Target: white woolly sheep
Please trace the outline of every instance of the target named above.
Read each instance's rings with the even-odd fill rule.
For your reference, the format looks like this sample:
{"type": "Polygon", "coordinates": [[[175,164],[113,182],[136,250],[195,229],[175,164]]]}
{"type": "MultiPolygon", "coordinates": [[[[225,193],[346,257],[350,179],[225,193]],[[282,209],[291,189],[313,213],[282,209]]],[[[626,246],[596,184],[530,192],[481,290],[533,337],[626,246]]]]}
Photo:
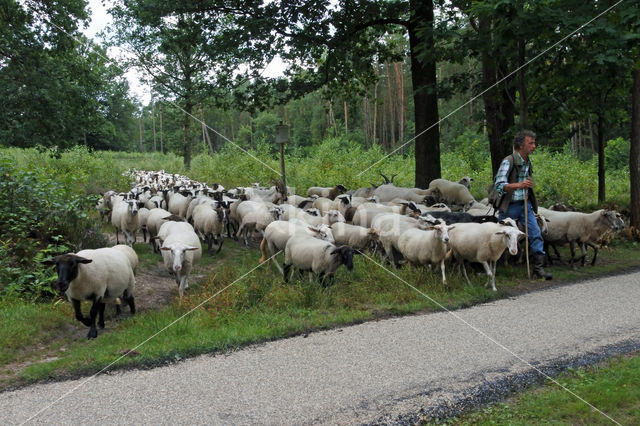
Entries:
{"type": "Polygon", "coordinates": [[[429,192],[438,191],[440,195],[439,201],[446,203],[449,207],[456,206],[465,211],[472,206],[475,200],[467,187],[459,183],[446,180],[447,179],[433,179],[429,185],[429,192]]]}
{"type": "Polygon", "coordinates": [[[224,227],[226,220],[226,210],[221,207],[215,207],[207,203],[203,204],[199,204],[193,211],[193,224],[195,231],[199,234],[200,238],[207,242],[208,250],[210,251],[214,243],[218,246],[216,252],[217,253],[221,250],[223,243],[223,239],[222,235],[224,231],[224,227]]]}
{"type": "Polygon", "coordinates": [[[125,237],[126,244],[133,245],[136,240],[136,233],[139,228],[138,215],[139,203],[136,199],[130,200],[115,201],[113,208],[111,221],[116,230],[116,241],[119,245],[119,232],[122,231],[125,237]]]}
{"type": "Polygon", "coordinates": [[[288,240],[285,249],[285,256],[283,268],[283,275],[286,283],[288,279],[289,272],[292,266],[297,268],[302,271],[310,271],[309,277],[311,282],[311,272],[315,273],[323,287],[333,284],[334,279],[334,275],[339,266],[344,264],[348,270],[353,270],[353,261],[354,249],[348,246],[344,246],[338,247],[326,241],[319,240],[308,235],[299,234],[292,237],[288,240]]]}
{"type": "Polygon", "coordinates": [[[442,275],[442,283],[446,285],[445,263],[445,259],[448,249],[449,236],[448,231],[454,228],[457,225],[446,225],[441,219],[438,224],[432,225],[427,230],[413,229],[405,230],[399,237],[397,243],[398,250],[406,260],[415,266],[422,266],[434,264],[439,264],[442,275]]]}
{"type": "Polygon", "coordinates": [[[237,214],[240,219],[240,225],[238,229],[238,235],[242,236],[245,246],[248,246],[248,236],[256,231],[262,234],[267,225],[273,221],[281,218],[286,207],[282,206],[277,206],[271,203],[260,202],[248,200],[241,203],[237,209],[237,214]]]}
{"type": "MultiPolygon", "coordinates": [[[[311,236],[331,243],[335,243],[332,231],[328,226],[323,224],[314,226],[309,225],[303,221],[294,218],[290,221],[277,220],[270,223],[265,229],[264,236],[260,244],[261,256],[258,262],[263,263],[271,255],[279,250],[284,250],[287,242],[290,238],[297,234],[306,234],[311,236]]],[[[272,259],[280,273],[283,273],[274,256],[272,259]]]]}
{"type": "Polygon", "coordinates": [[[549,220],[547,233],[543,235],[546,244],[560,244],[569,243],[571,252],[570,265],[579,260],[584,267],[586,259],[586,246],[588,245],[594,249],[594,256],[590,265],[595,265],[598,252],[598,242],[605,234],[611,231],[618,231],[624,227],[624,222],[620,220],[620,214],[614,211],[602,209],[590,213],[586,213],[571,211],[559,211],[551,210],[540,207],[537,211],[549,220]],[[575,258],[574,244],[578,244],[581,250],[581,257],[575,258]]]}
{"type": "Polygon", "coordinates": [[[45,264],[56,265],[58,278],[53,288],[65,293],[74,308],[76,319],[89,327],[88,339],[96,338],[98,334],[96,326],[96,318],[98,327],[104,328],[104,315],[105,303],[114,303],[120,298],[127,303],[133,315],[135,311],[134,294],[135,280],[130,258],[127,254],[119,249],[110,247],[92,250],[82,250],[76,254],[72,253],[60,255],[51,260],[45,261],[45,264]],[[81,309],[81,303],[84,299],[94,301],[88,318],[83,315],[81,309]]]}
{"type": "Polygon", "coordinates": [[[340,194],[344,194],[348,190],[341,183],[333,187],[312,187],[308,188],[307,193],[308,196],[312,196],[315,195],[333,200],[340,194]]]}
{"type": "Polygon", "coordinates": [[[202,252],[200,241],[192,226],[185,222],[166,222],[160,229],[159,235],[163,240],[161,249],[164,263],[169,272],[174,274],[180,296],[181,298],[188,287],[188,278],[193,267],[197,261],[201,258],[202,252]]]}
{"type": "Polygon", "coordinates": [[[478,262],[482,264],[487,275],[486,287],[491,284],[493,291],[496,291],[495,283],[496,263],[506,249],[513,255],[518,254],[518,240],[525,235],[511,224],[505,225],[506,222],[496,223],[486,222],[488,223],[464,223],[456,224],[454,229],[450,230],[449,234],[450,254],[461,264],[465,279],[470,284],[463,261],[478,262]]]}
{"type": "Polygon", "coordinates": [[[371,248],[379,241],[379,232],[373,228],[365,228],[360,226],[339,222],[338,222],[331,225],[336,245],[347,245],[355,249],[363,250],[367,248],[371,248]]]}

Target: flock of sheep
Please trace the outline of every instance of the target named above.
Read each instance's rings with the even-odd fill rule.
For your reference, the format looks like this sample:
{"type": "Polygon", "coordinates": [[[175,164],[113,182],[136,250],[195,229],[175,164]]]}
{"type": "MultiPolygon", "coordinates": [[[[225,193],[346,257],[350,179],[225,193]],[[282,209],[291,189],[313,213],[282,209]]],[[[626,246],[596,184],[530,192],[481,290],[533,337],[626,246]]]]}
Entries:
{"type": "MultiPolygon", "coordinates": [[[[96,322],[103,328],[105,302],[119,305],[124,301],[134,313],[134,273],[138,259],[131,247],[140,231],[156,253],[161,253],[167,270],[174,276],[181,296],[188,287],[188,278],[193,266],[202,256],[202,242],[206,243],[209,252],[221,250],[225,238],[241,238],[246,246],[253,237],[260,237],[261,263],[270,257],[287,282],[295,271],[308,272],[310,281],[315,276],[323,286],[332,285],[336,270],[342,265],[352,270],[354,255],[369,252],[397,267],[404,263],[420,266],[440,265],[442,283],[446,283],[445,262],[450,261],[460,266],[467,281],[465,262],[481,263],[487,276],[486,284],[496,291],[495,280],[496,266],[505,251],[515,256],[525,235],[511,218],[498,222],[491,207],[475,200],[469,191],[471,180],[466,177],[457,182],[440,179],[433,180],[427,189],[396,187],[387,177],[382,185],[348,191],[343,185],[308,188],[307,197],[295,195],[291,189],[282,185],[264,188],[257,185],[227,190],[218,184],[208,185],[173,173],[134,170],[129,173],[134,185],[128,193],[106,192],[99,201],[98,208],[102,217],[112,223],[116,230],[116,246],[59,256],[50,262],[57,264],[58,280],[55,286],[66,293],[75,310],[77,319],[90,327],[89,338],[97,337],[96,322]],[[89,319],[80,312],[80,301],[93,299],[89,319]],[[284,254],[283,269],[275,259],[281,250],[284,254]],[[124,236],[125,245],[118,244],[120,231],[124,236]]],[[[588,214],[572,211],[559,211],[557,206],[553,209],[540,209],[538,218],[545,241],[552,245],[570,243],[572,264],[580,260],[584,266],[587,246],[594,249],[593,265],[597,255],[598,242],[607,234],[623,229],[624,221],[616,211],[601,210],[588,214]],[[575,245],[581,248],[581,257],[575,258],[575,245]]]]}

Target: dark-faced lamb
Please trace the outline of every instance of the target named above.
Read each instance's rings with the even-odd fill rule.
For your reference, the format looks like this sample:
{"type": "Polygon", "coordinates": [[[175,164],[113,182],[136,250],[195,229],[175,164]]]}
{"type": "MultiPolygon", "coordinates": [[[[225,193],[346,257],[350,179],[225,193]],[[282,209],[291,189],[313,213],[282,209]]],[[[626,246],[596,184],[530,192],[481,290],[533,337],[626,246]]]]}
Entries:
{"type": "Polygon", "coordinates": [[[83,250],[79,252],[60,255],[51,260],[45,261],[45,264],[55,265],[58,273],[58,279],[52,287],[60,292],[64,292],[74,308],[76,319],[89,327],[88,339],[96,338],[98,334],[96,324],[101,328],[104,328],[104,317],[105,303],[117,303],[118,299],[124,300],[128,305],[132,314],[135,313],[134,293],[135,281],[130,254],[113,247],[90,250],[83,250]],[[83,315],[81,309],[81,303],[84,299],[93,301],[88,318],[83,315]]]}

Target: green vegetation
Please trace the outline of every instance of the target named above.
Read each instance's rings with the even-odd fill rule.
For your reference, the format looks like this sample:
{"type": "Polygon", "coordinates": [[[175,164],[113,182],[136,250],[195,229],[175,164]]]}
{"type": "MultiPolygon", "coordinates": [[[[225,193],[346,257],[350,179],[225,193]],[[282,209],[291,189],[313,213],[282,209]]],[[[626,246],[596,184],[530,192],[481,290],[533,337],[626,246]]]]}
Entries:
{"type": "MultiPolygon", "coordinates": [[[[90,151],[79,147],[64,152],[12,149],[0,150],[2,170],[0,185],[15,192],[10,204],[6,197],[0,201],[0,209],[12,219],[12,226],[1,228],[0,242],[7,255],[0,258],[6,282],[1,292],[0,317],[7,326],[1,329],[0,336],[6,343],[0,355],[0,387],[49,378],[98,372],[102,369],[157,365],[201,353],[222,351],[248,344],[389,316],[448,309],[456,309],[520,293],[545,284],[526,280],[522,266],[501,268],[497,278],[497,294],[483,287],[484,276],[475,277],[469,287],[460,275],[448,270],[449,283],[443,287],[438,273],[409,268],[393,271],[401,280],[363,255],[356,258],[354,271],[339,270],[335,285],[324,290],[304,277],[286,285],[270,263],[257,267],[258,252],[228,240],[217,257],[205,254],[194,273],[190,292],[182,299],[144,307],[137,315],[117,319],[107,313],[107,327],[95,341],[85,341],[85,328],[75,320],[70,304],[51,293],[49,286],[56,274],[40,264],[40,260],[59,253],[106,243],[101,232],[113,232],[109,225],[100,225],[92,204],[97,191],[127,189],[130,184],[125,172],[132,167],[182,173],[210,183],[219,182],[228,187],[258,181],[266,184],[276,176],[260,163],[243,154],[239,162],[237,151],[226,149],[214,158],[200,154],[194,158],[192,170],[185,174],[181,159],[173,155],[148,155],[90,151]],[[426,298],[401,281],[402,279],[433,299],[426,298]],[[34,192],[44,203],[29,198],[34,192]],[[88,230],[93,230],[93,240],[87,237],[88,230]],[[30,250],[16,251],[26,245],[30,250]]],[[[411,185],[412,159],[394,155],[358,178],[359,170],[385,157],[377,147],[368,150],[339,138],[327,140],[304,156],[291,152],[287,159],[288,182],[302,193],[310,184],[331,185],[341,182],[352,188],[381,182],[379,171],[394,178],[399,185],[411,185]]],[[[569,181],[587,195],[594,194],[595,163],[559,157],[541,149],[536,155],[536,181],[555,188],[541,190],[543,205],[560,200],[585,208],[595,205],[595,198],[576,199],[563,182],[551,180],[569,165],[575,170],[569,181]]],[[[573,271],[564,266],[551,267],[556,282],[590,277],[639,265],[636,242],[619,239],[600,253],[598,266],[573,271]]],[[[488,153],[483,160],[459,149],[443,154],[446,178],[473,177],[473,195],[481,199],[490,180],[488,153]]],[[[163,271],[160,258],[152,253],[147,243],[135,244],[142,271],[163,271]]],[[[272,148],[262,144],[250,153],[277,170],[279,166],[272,148]]],[[[608,194],[624,201],[625,194],[613,188],[624,186],[624,176],[613,173],[607,182],[614,184],[608,194]]]]}
{"type": "MultiPolygon", "coordinates": [[[[612,424],[611,420],[557,385],[550,382],[545,387],[526,392],[506,402],[497,404],[458,418],[447,420],[445,424],[460,425],[493,425],[500,424],[519,425],[542,424],[587,424],[591,425],[612,424]]],[[[640,414],[640,388],[636,385],[640,379],[640,357],[636,356],[629,358],[618,358],[593,367],[572,370],[560,376],[557,380],[561,385],[573,392],[620,424],[635,424],[640,414]]]]}

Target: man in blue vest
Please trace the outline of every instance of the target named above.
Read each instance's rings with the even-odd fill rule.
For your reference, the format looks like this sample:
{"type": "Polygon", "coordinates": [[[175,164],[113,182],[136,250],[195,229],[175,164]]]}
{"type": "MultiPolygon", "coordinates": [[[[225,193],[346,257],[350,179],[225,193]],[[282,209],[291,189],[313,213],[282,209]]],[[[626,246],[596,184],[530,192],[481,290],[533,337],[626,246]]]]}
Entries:
{"type": "Polygon", "coordinates": [[[512,218],[524,226],[526,219],[528,231],[528,241],[533,264],[533,271],[535,276],[548,280],[552,279],[552,275],[543,270],[545,256],[543,240],[540,229],[535,217],[537,210],[537,203],[533,189],[532,168],[529,156],[536,148],[535,133],[528,130],[522,130],[515,136],[513,144],[513,153],[503,160],[496,175],[494,186],[500,197],[498,207],[499,213],[498,218],[503,219],[507,217],[512,218]],[[525,191],[527,191],[526,197],[527,205],[525,210],[525,191]]]}

